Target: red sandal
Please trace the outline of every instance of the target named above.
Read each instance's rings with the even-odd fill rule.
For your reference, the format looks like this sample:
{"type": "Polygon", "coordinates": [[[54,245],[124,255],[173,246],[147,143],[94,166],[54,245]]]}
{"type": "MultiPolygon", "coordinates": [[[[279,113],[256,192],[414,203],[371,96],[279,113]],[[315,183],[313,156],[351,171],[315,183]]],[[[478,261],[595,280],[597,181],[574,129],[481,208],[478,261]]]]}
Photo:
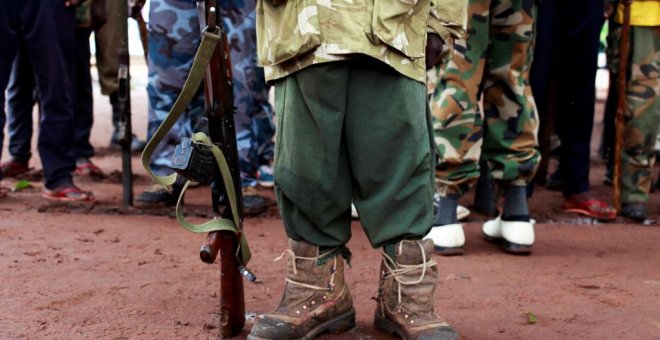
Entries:
{"type": "Polygon", "coordinates": [[[7,196],[7,192],[8,192],[6,188],[0,187],[0,198],[3,198],[7,196]]]}
{"type": "Polygon", "coordinates": [[[48,200],[64,202],[76,202],[91,203],[95,202],[95,196],[90,192],[86,192],[74,186],[68,187],[54,190],[44,189],[44,192],[42,193],[42,197],[48,200]]]}
{"type": "Polygon", "coordinates": [[[570,199],[566,199],[563,204],[563,208],[565,212],[573,212],[600,220],[609,221],[616,219],[616,210],[606,203],[595,199],[588,199],[584,201],[578,202],[570,199]]]}
{"type": "Polygon", "coordinates": [[[104,177],[104,174],[102,170],[97,166],[91,162],[80,163],[76,168],[75,173],[80,176],[89,176],[95,178],[99,178],[99,179],[104,177]]]}
{"type": "Polygon", "coordinates": [[[24,163],[13,160],[9,160],[0,164],[0,170],[5,177],[14,177],[20,175],[29,171],[30,169],[27,163],[24,163]]]}

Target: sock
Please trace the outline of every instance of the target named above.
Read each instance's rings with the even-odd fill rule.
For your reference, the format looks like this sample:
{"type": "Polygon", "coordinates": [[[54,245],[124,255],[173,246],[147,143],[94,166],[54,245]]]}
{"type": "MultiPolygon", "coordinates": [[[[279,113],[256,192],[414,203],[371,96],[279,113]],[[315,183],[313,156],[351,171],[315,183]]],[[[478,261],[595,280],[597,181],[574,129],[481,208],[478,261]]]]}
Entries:
{"type": "MultiPolygon", "coordinates": [[[[319,253],[322,254],[329,251],[333,249],[336,249],[336,253],[339,253],[344,259],[350,268],[351,264],[352,254],[350,250],[344,245],[342,245],[338,247],[330,246],[319,246],[319,253]]],[[[318,262],[317,265],[319,264],[318,262]]]]}
{"type": "Polygon", "coordinates": [[[506,190],[504,207],[502,215],[502,220],[511,221],[522,221],[526,222],[529,221],[529,211],[527,201],[527,190],[526,186],[509,186],[506,190]]]}
{"type": "Polygon", "coordinates": [[[433,226],[441,226],[445,225],[454,224],[458,222],[457,217],[458,195],[449,195],[447,196],[441,196],[437,202],[438,203],[437,208],[435,212],[433,226]]]}
{"type": "Polygon", "coordinates": [[[397,243],[390,243],[383,246],[384,253],[385,252],[392,260],[396,261],[395,247],[397,243]]]}

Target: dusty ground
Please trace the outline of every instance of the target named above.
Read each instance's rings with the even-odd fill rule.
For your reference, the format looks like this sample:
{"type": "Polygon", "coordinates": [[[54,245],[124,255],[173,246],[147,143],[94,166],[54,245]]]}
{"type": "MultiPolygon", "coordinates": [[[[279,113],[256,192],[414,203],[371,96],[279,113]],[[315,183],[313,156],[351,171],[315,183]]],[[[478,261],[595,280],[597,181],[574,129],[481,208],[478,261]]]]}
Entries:
{"type": "MultiPolygon", "coordinates": [[[[168,209],[137,207],[125,213],[117,210],[121,197],[119,179],[120,155],[105,148],[111,129],[107,99],[96,92],[96,122],[92,142],[101,148],[95,161],[111,176],[98,183],[86,178],[78,179],[80,186],[94,191],[100,202],[91,207],[50,204],[40,199],[41,183],[34,182],[35,188],[13,193],[0,203],[0,339],[27,338],[64,339],[217,338],[219,266],[202,264],[196,256],[203,236],[189,233],[179,227],[168,209]]],[[[561,195],[540,188],[531,202],[533,215],[537,218],[537,241],[532,257],[508,256],[480,238],[480,223],[485,217],[473,214],[466,225],[467,251],[463,257],[439,258],[441,278],[436,300],[437,310],[467,339],[660,339],[660,227],[640,226],[621,220],[608,224],[596,224],[561,213],[561,195]]],[[[257,284],[245,283],[248,318],[273,308],[280,299],[285,263],[272,261],[285,248],[286,238],[274,206],[265,215],[247,220],[246,226],[254,256],[250,266],[260,280],[257,284]]],[[[353,240],[348,244],[354,254],[353,266],[346,274],[356,303],[358,327],[337,339],[392,339],[387,335],[373,331],[372,323],[380,253],[370,248],[358,222],[353,222],[353,240]]],[[[142,83],[134,84],[135,131],[144,138],[146,101],[142,83]]],[[[204,188],[197,188],[188,200],[191,214],[199,217],[207,214],[204,188]]],[[[603,172],[601,163],[594,160],[593,191],[601,198],[609,198],[609,188],[600,184],[603,172]]],[[[139,193],[149,182],[135,156],[133,160],[136,177],[135,192],[139,193]]],[[[660,196],[656,192],[650,203],[652,219],[659,219],[660,196]]],[[[251,326],[249,319],[241,338],[245,336],[251,326]]],[[[38,170],[41,166],[36,158],[32,164],[38,170]]]]}

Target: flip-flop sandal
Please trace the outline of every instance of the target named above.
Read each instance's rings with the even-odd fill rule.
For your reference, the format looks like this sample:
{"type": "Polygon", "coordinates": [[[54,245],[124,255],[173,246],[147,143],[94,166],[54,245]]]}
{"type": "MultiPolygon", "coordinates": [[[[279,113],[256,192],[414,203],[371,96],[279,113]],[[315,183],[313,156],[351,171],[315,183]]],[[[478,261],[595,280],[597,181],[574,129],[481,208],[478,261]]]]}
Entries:
{"type": "Polygon", "coordinates": [[[0,187],[0,198],[3,198],[7,196],[8,190],[6,188],[0,187]]]}
{"type": "Polygon", "coordinates": [[[96,178],[102,178],[105,176],[102,170],[94,164],[90,162],[86,163],[84,163],[77,166],[75,172],[77,175],[82,176],[90,176],[96,178]]]}
{"type": "Polygon", "coordinates": [[[95,202],[95,196],[90,192],[85,192],[80,189],[76,187],[70,187],[59,190],[51,190],[45,189],[43,193],[42,192],[42,197],[48,200],[64,202],[76,202],[91,203],[95,202]]]}
{"type": "Polygon", "coordinates": [[[606,221],[610,221],[616,219],[616,211],[612,208],[605,202],[594,199],[590,199],[582,202],[576,202],[568,200],[564,202],[563,206],[564,212],[571,212],[580,214],[600,220],[606,221]],[[600,211],[593,208],[601,208],[600,211]]]}
{"type": "Polygon", "coordinates": [[[14,177],[21,174],[28,172],[30,170],[29,165],[14,161],[8,161],[3,163],[0,167],[0,169],[5,177],[14,177]]]}

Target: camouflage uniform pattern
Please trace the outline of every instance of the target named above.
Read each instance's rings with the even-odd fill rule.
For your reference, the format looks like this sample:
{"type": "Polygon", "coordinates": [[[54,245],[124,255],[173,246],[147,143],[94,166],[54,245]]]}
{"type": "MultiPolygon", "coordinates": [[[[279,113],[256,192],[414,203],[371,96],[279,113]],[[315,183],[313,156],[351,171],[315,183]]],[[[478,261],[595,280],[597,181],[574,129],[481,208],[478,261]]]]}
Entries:
{"type": "MultiPolygon", "coordinates": [[[[195,1],[188,0],[151,0],[149,13],[148,58],[148,84],[147,89],[149,101],[148,120],[148,138],[151,138],[157,129],[164,120],[177,98],[189,73],[195,53],[200,42],[200,30],[195,1]]],[[[154,151],[151,162],[152,169],[158,175],[166,175],[173,172],[170,168],[173,154],[176,146],[182,138],[191,136],[194,131],[198,131],[203,121],[204,102],[203,91],[193,99],[186,110],[154,151]]]]}
{"type": "MultiPolygon", "coordinates": [[[[645,27],[641,26],[632,26],[630,38],[631,43],[627,81],[625,123],[623,139],[623,151],[621,155],[621,175],[622,181],[621,200],[624,204],[641,202],[646,204],[652,183],[653,170],[656,154],[654,149],[660,126],[660,80],[659,76],[660,66],[660,26],[645,27]]],[[[610,68],[611,76],[617,78],[620,53],[620,44],[621,26],[614,24],[608,38],[608,63],[610,68]]]]}
{"type": "MultiPolygon", "coordinates": [[[[272,109],[268,101],[268,88],[265,83],[263,69],[256,67],[255,6],[254,0],[226,1],[221,2],[223,23],[228,33],[231,51],[235,105],[237,109],[235,117],[241,173],[244,184],[251,185],[256,184],[256,171],[259,166],[272,160],[274,145],[273,141],[274,127],[272,120],[272,109]]],[[[187,0],[151,0],[149,17],[149,118],[148,133],[149,139],[164,119],[178,96],[188,75],[196,51],[200,41],[199,21],[195,1],[187,0]]],[[[187,137],[203,128],[204,97],[201,89],[199,95],[191,102],[186,111],[154,152],[151,168],[159,174],[167,174],[175,147],[183,137],[187,137]]]]}
{"type": "Polygon", "coordinates": [[[311,0],[288,1],[276,0],[257,0],[257,29],[259,61],[265,68],[265,74],[268,81],[281,78],[314,64],[343,60],[362,55],[370,56],[387,64],[403,75],[423,83],[426,81],[425,50],[427,32],[435,32],[446,41],[462,35],[465,23],[465,0],[392,1],[378,0],[325,0],[321,1],[311,0]]]}
{"type": "Polygon", "coordinates": [[[470,0],[468,7],[468,30],[466,38],[455,41],[448,61],[436,68],[437,85],[431,101],[431,108],[434,121],[434,134],[440,161],[436,169],[436,181],[440,195],[462,194],[474,184],[479,174],[478,164],[481,157],[488,162],[494,179],[514,185],[524,185],[534,176],[540,156],[537,146],[538,118],[528,79],[532,57],[536,0],[470,0]],[[478,105],[483,96],[483,116],[478,105]]]}
{"type": "Polygon", "coordinates": [[[256,185],[256,175],[258,167],[262,165],[268,165],[273,159],[275,126],[273,122],[273,110],[268,99],[270,87],[266,85],[263,68],[257,66],[256,35],[256,0],[225,0],[220,2],[222,8],[221,15],[223,19],[223,23],[228,33],[228,40],[230,44],[233,75],[234,99],[236,110],[235,119],[240,166],[243,184],[252,186],[256,185]]]}

